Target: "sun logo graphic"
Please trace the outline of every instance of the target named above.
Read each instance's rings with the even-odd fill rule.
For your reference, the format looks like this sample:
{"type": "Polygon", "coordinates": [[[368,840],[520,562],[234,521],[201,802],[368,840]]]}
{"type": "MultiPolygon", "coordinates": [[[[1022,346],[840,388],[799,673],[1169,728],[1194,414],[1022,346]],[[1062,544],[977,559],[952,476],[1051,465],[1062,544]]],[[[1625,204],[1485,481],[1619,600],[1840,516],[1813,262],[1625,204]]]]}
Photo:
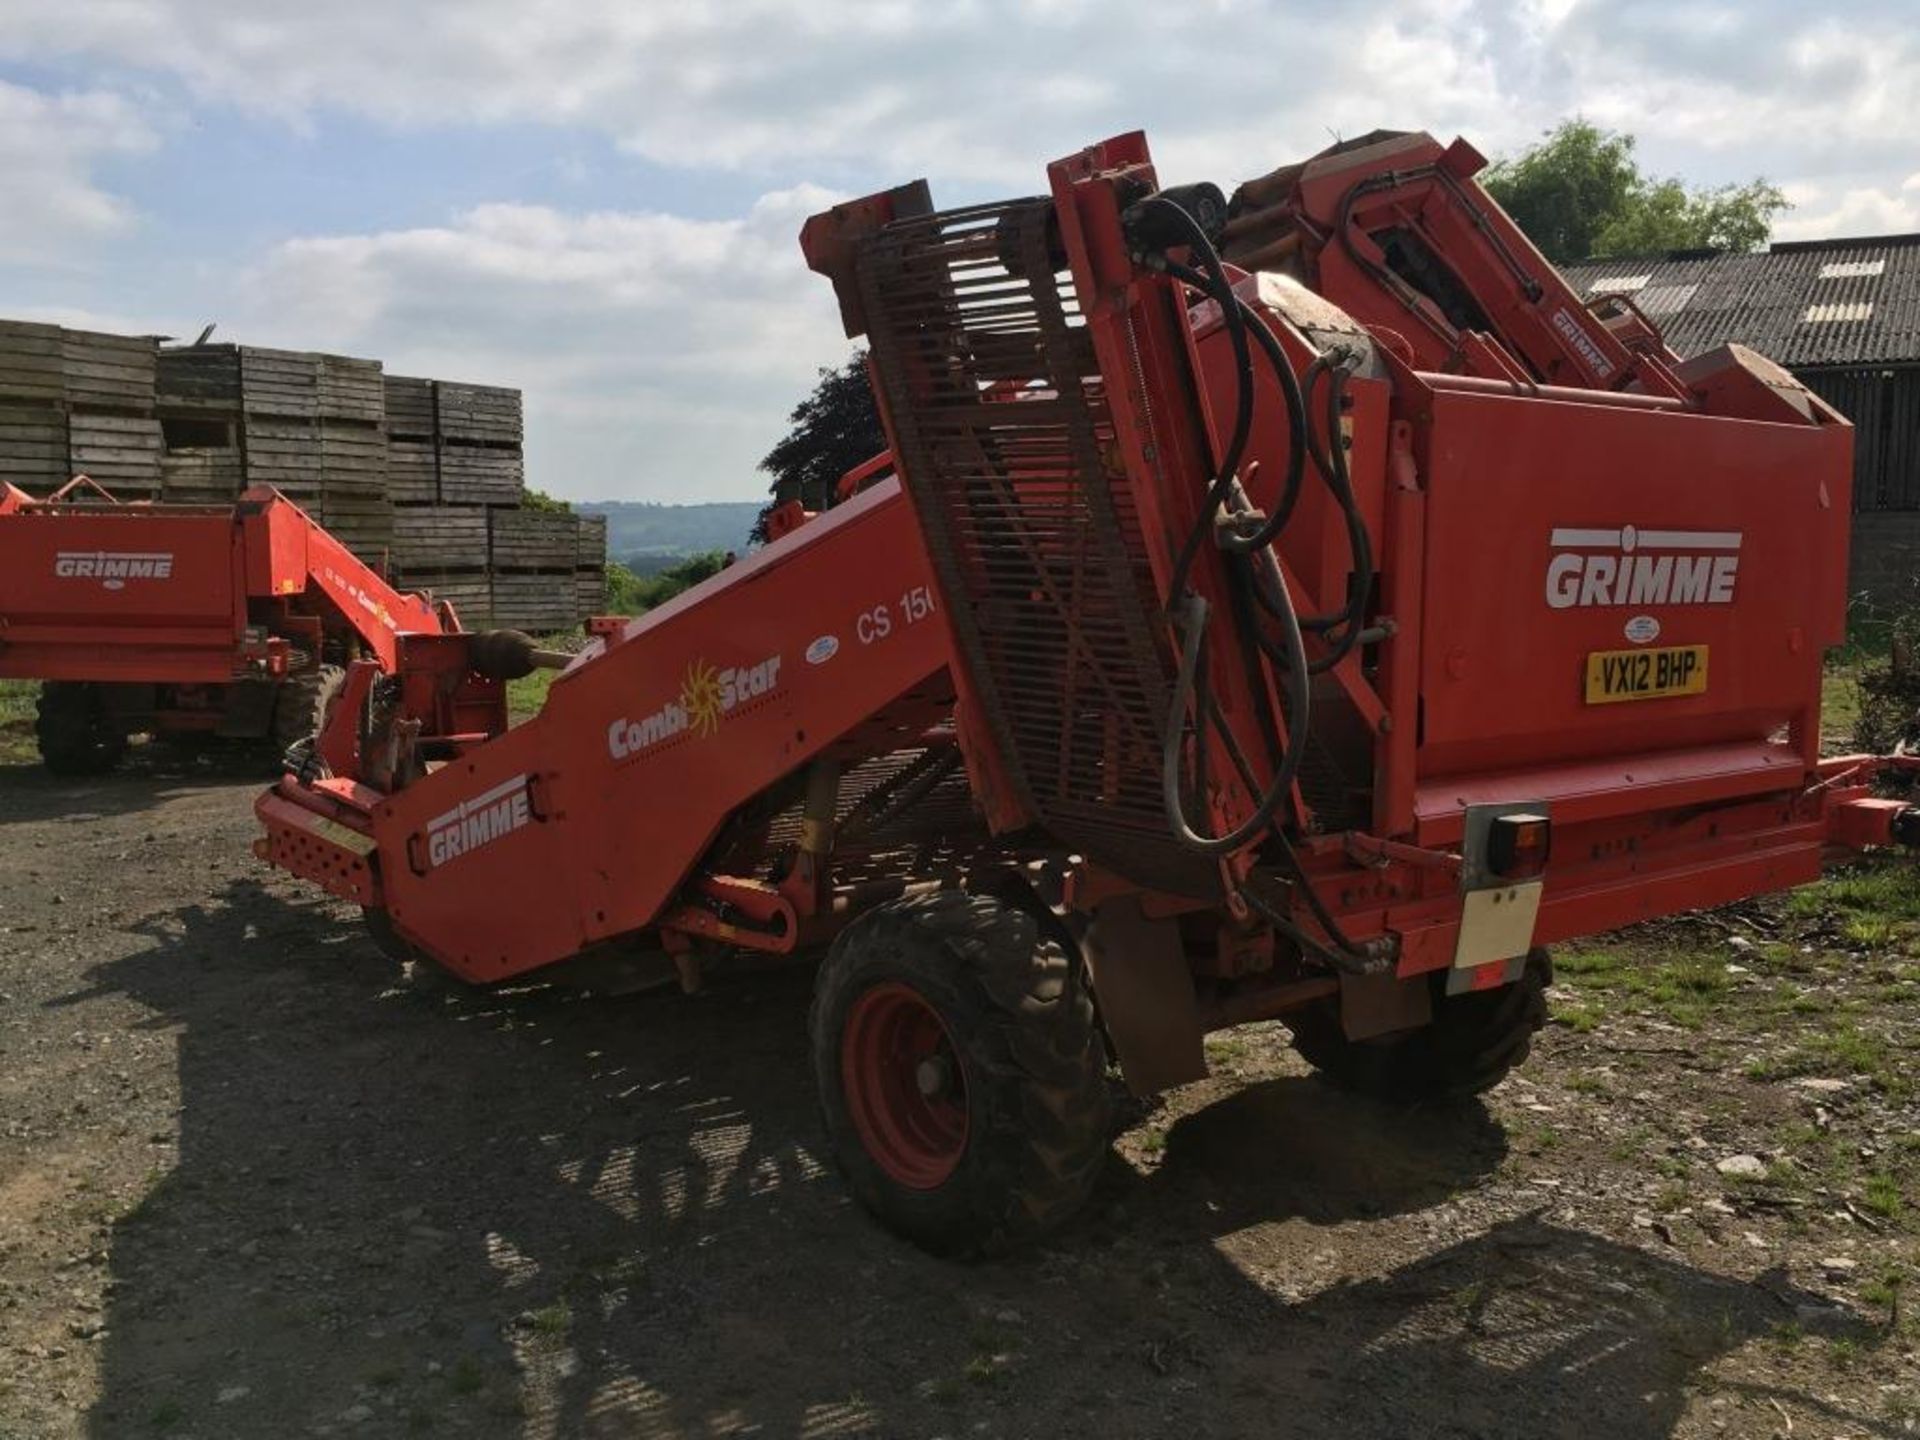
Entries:
{"type": "Polygon", "coordinates": [[[724,704],[720,672],[703,660],[696,659],[689,665],[680,694],[680,704],[686,713],[691,731],[696,736],[710,736],[718,730],[724,711],[732,707],[724,704]]]}
{"type": "Polygon", "coordinates": [[[782,657],[777,654],[753,665],[717,669],[701,658],[688,665],[679,694],[653,712],[635,720],[621,715],[612,721],[607,732],[608,753],[616,761],[626,760],[679,737],[705,738],[717,733],[725,717],[739,706],[772,694],[778,687],[782,657]]]}

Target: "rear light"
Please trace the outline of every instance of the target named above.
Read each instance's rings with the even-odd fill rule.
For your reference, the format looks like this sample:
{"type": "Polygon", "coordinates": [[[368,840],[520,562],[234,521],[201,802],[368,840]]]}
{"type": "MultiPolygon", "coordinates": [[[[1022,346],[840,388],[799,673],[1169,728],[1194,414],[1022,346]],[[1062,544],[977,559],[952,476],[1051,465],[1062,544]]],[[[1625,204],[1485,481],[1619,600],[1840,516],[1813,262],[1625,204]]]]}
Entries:
{"type": "Polygon", "coordinates": [[[1487,843],[1487,866],[1492,873],[1506,879],[1516,879],[1536,876],[1545,869],[1551,851],[1551,830],[1548,816],[1528,813],[1515,813],[1496,817],[1491,821],[1487,843]]]}

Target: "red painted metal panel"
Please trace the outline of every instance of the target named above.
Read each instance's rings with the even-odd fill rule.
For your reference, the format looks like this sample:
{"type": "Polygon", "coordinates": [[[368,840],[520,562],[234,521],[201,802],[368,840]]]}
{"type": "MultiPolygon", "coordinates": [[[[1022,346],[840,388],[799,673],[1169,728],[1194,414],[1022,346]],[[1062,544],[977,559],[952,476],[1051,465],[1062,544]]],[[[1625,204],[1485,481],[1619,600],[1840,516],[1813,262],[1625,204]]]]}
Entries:
{"type": "Polygon", "coordinates": [[[668,906],[730,812],[943,669],[951,651],[923,549],[897,481],[886,481],[628,626],[602,658],[592,650],[556,681],[540,715],[395,795],[375,812],[380,864],[389,911],[398,928],[455,971],[475,979],[499,978],[561,958],[597,939],[642,928],[668,906]]]}
{"type": "Polygon", "coordinates": [[[1421,427],[1427,490],[1427,585],[1423,640],[1423,777],[1555,764],[1644,750],[1653,732],[1664,749],[1760,741],[1788,725],[1811,731],[1818,710],[1821,648],[1843,638],[1847,506],[1830,482],[1844,471],[1844,431],[1463,393],[1440,393],[1431,399],[1431,421],[1421,427]],[[1605,705],[1587,704],[1582,683],[1589,653],[1631,649],[1642,635],[1662,646],[1707,645],[1709,681],[1702,695],[1605,705]]]}
{"type": "Polygon", "coordinates": [[[0,517],[0,675],[31,678],[96,678],[90,667],[121,678],[138,673],[138,656],[149,648],[166,651],[183,679],[222,680],[232,673],[236,606],[244,612],[244,596],[236,593],[233,551],[238,533],[229,512],[205,510],[170,512],[151,506],[27,507],[0,517]]]}

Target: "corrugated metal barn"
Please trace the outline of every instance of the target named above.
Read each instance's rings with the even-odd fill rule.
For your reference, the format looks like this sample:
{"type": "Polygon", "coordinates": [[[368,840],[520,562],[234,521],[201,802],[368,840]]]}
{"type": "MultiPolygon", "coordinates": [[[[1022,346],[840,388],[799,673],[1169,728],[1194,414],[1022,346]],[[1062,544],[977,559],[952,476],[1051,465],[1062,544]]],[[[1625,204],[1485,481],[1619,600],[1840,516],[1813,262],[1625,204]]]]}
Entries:
{"type": "Polygon", "coordinates": [[[1914,600],[1920,565],[1920,234],[1775,244],[1767,251],[1750,254],[1679,252],[1658,256],[1590,261],[1562,268],[1580,293],[1627,292],[1684,358],[1736,340],[1783,364],[1850,419],[1856,427],[1853,588],[1880,603],[1914,600]]]}

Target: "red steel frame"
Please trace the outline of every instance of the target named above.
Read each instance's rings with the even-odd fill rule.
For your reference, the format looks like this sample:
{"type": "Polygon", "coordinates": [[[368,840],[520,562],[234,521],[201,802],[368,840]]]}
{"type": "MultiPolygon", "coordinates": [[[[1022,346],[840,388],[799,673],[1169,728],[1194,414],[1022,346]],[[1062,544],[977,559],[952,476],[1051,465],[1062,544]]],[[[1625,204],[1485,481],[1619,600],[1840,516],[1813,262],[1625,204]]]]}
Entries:
{"type": "MultiPolygon", "coordinates": [[[[1451,966],[1462,921],[1461,846],[1468,807],[1513,801],[1550,807],[1555,845],[1533,938],[1539,944],[1814,879],[1830,845],[1887,844],[1902,807],[1869,795],[1873,757],[1818,758],[1821,653],[1842,639],[1851,438],[1846,422],[1758,358],[1729,352],[1683,367],[1640,325],[1601,324],[1470,181],[1478,156],[1417,137],[1305,167],[1296,198],[1307,280],[1366,330],[1380,365],[1350,382],[1353,482],[1380,560],[1372,664],[1350,657],[1331,684],[1373,739],[1371,824],[1320,833],[1301,799],[1299,851],[1317,894],[1354,939],[1391,938],[1400,977],[1451,966]],[[1556,555],[1628,534],[1739,533],[1739,577],[1724,604],[1556,605],[1550,587],[1556,555]],[[1707,646],[1713,670],[1705,694],[1594,707],[1580,689],[1586,655],[1628,646],[1622,622],[1656,609],[1664,643],[1707,646]],[[1494,333],[1456,332],[1360,264],[1382,216],[1425,233],[1490,316],[1494,333]],[[1348,205],[1355,178],[1389,177],[1348,205]]],[[[613,938],[647,935],[672,952],[709,940],[784,953],[828,933],[880,895],[834,881],[830,829],[812,815],[801,863],[779,879],[723,872],[713,847],[732,816],[793,777],[897,750],[951,721],[977,802],[1013,860],[1046,855],[1064,867],[1063,901],[1087,913],[1124,894],[1152,917],[1205,912],[1217,901],[1139,888],[1029,838],[956,652],[911,505],[877,456],[824,515],[784,509],[771,545],[640,620],[608,625],[556,682],[540,715],[508,732],[497,692],[469,675],[461,638],[400,642],[398,660],[424,765],[403,788],[368,785],[367,734],[346,705],[322,741],[337,779],[283,781],[259,801],[263,856],[385,915],[401,939],[472,981],[517,975],[613,938]]],[[[1049,173],[1063,245],[1113,411],[1117,483],[1130,486],[1162,591],[1198,509],[1228,411],[1217,319],[1131,255],[1120,216],[1155,180],[1143,138],[1129,134],[1057,163],[1049,173]]],[[[904,187],[815,218],[803,238],[811,262],[835,276],[850,332],[861,322],[845,266],[858,235],[925,206],[925,187],[904,187]]],[[[1276,547],[1290,588],[1324,609],[1347,580],[1331,510],[1306,501],[1276,547]]],[[[1260,967],[1276,950],[1234,895],[1256,865],[1252,849],[1227,858],[1218,965],[1260,967]]],[[[1257,758],[1251,695],[1242,635],[1222,622],[1209,635],[1223,712],[1257,758]]],[[[1248,488],[1267,502],[1285,436],[1271,379],[1261,394],[1248,488]]],[[[1255,275],[1235,273],[1293,362],[1313,353],[1255,275]]],[[[1254,799],[1226,778],[1208,796],[1215,830],[1233,827],[1254,799]]],[[[1226,613],[1221,565],[1208,548],[1191,581],[1226,613]]],[[[1471,982],[1500,983],[1505,965],[1490,964],[1471,982]]]]}
{"type": "Polygon", "coordinates": [[[269,487],[249,488],[233,506],[185,506],[143,503],[70,503],[84,477],[43,501],[11,486],[0,486],[0,678],[216,686],[250,674],[283,675],[295,644],[317,658],[324,635],[370,654],[384,671],[395,667],[403,633],[438,634],[452,622],[451,612],[393,588],[292,502],[269,487]]]}

